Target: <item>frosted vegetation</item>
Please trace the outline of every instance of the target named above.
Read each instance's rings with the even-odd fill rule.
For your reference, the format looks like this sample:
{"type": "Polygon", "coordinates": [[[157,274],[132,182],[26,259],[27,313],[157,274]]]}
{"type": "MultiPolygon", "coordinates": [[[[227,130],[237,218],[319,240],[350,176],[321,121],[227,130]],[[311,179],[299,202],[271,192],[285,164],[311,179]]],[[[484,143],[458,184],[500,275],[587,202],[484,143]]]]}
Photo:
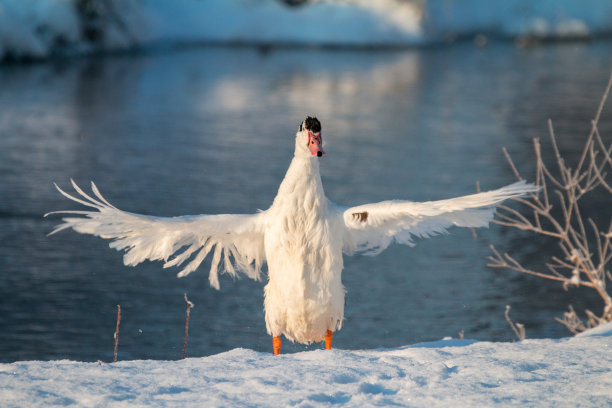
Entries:
{"type": "MultiPolygon", "coordinates": [[[[594,118],[580,158],[576,164],[569,163],[561,156],[557,144],[553,124],[549,121],[549,130],[557,168],[546,164],[542,156],[540,140],[534,139],[536,163],[536,184],[541,187],[541,193],[532,195],[527,199],[516,199],[526,207],[527,215],[506,206],[501,206],[498,224],[527,231],[546,237],[551,237],[558,241],[558,253],[552,256],[540,271],[525,266],[508,254],[501,255],[492,245],[493,255],[489,266],[509,269],[560,283],[564,290],[581,287],[594,291],[603,303],[600,311],[584,310],[585,322],[571,305],[559,321],[575,334],[596,326],[612,321],[612,298],[609,286],[612,282],[609,266],[612,259],[612,221],[607,219],[595,220],[582,215],[581,204],[594,190],[602,190],[605,195],[612,194],[612,183],[608,177],[612,164],[612,145],[607,146],[599,133],[598,124],[612,85],[611,76],[594,118]]],[[[507,157],[518,179],[522,178],[506,151],[507,157]]]]}
{"type": "Polygon", "coordinates": [[[293,44],[306,45],[374,47],[387,46],[414,46],[453,41],[458,38],[477,38],[477,44],[485,44],[487,36],[514,39],[519,42],[543,39],[582,39],[603,36],[612,32],[612,3],[606,0],[591,0],[587,8],[580,2],[569,0],[510,0],[499,3],[482,0],[466,0],[459,2],[440,0],[309,0],[261,0],[255,1],[233,0],[178,0],[170,2],[163,0],[3,0],[0,4],[0,59],[38,59],[56,55],[196,43],[279,45],[293,44]]]}

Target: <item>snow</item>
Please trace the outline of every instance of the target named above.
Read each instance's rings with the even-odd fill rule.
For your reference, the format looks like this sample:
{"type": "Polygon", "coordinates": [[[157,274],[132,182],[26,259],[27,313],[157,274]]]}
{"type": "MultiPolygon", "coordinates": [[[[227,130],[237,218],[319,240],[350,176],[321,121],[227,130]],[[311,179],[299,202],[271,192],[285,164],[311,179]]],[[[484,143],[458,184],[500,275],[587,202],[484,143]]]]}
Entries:
{"type": "Polygon", "coordinates": [[[502,3],[483,0],[376,0],[313,0],[299,7],[290,7],[277,0],[109,0],[100,19],[91,24],[103,32],[103,39],[94,42],[84,34],[82,16],[77,10],[76,0],[0,0],[0,58],[44,58],[59,52],[69,53],[186,43],[257,44],[283,45],[288,44],[335,46],[416,46],[447,41],[453,38],[481,34],[507,38],[528,37],[559,38],[589,38],[612,34],[612,3],[608,0],[589,0],[588,5],[574,0],[506,0],[502,3]]]}
{"type": "Polygon", "coordinates": [[[482,32],[505,37],[520,37],[529,36],[551,38],[584,38],[609,33],[612,27],[612,3],[607,0],[591,0],[587,2],[568,0],[561,1],[557,0],[508,0],[501,2],[488,2],[481,0],[464,0],[460,1],[446,0],[428,2],[429,30],[446,35],[450,33],[465,34],[482,32]]]}
{"type": "Polygon", "coordinates": [[[155,40],[190,41],[199,39],[204,41],[246,43],[352,45],[416,43],[420,38],[420,28],[417,9],[409,4],[399,4],[392,0],[382,0],[378,2],[363,0],[347,2],[341,1],[317,2],[301,7],[288,7],[276,0],[266,0],[254,2],[234,0],[211,0],[195,3],[191,0],[180,0],[178,7],[163,0],[151,0],[149,4],[154,28],[152,36],[155,40]]]}
{"type": "Polygon", "coordinates": [[[543,407],[612,407],[612,322],[575,337],[555,340],[541,339],[510,343],[496,343],[449,339],[392,349],[354,351],[335,349],[330,351],[320,350],[275,356],[244,349],[236,349],[212,356],[174,361],[125,361],[111,364],[64,361],[34,361],[0,364],[0,399],[3,407],[93,406],[110,407],[293,406],[306,407],[331,406],[490,407],[532,406],[543,407]]]}

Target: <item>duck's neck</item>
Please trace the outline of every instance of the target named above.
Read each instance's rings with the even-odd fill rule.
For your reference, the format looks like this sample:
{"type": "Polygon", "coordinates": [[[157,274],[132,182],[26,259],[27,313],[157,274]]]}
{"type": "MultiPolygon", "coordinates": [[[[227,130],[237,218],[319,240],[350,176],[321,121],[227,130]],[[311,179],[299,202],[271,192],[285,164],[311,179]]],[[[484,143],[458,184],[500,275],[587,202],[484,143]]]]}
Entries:
{"type": "Polygon", "coordinates": [[[324,193],[319,170],[319,158],[310,158],[294,157],[279,188],[275,203],[282,197],[295,197],[300,201],[304,200],[309,201],[313,200],[321,202],[324,201],[324,193]]]}

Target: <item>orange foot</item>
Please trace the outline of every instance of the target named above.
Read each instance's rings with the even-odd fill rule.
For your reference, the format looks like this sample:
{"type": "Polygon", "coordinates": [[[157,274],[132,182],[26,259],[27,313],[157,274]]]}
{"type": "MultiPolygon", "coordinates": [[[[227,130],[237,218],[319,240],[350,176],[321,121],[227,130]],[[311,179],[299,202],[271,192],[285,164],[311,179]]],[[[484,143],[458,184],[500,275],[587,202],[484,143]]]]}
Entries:
{"type": "Polygon", "coordinates": [[[274,355],[279,355],[281,347],[281,340],[280,336],[273,336],[273,349],[274,355]]]}
{"type": "Polygon", "coordinates": [[[328,350],[330,350],[332,345],[333,332],[331,330],[327,330],[327,332],[325,336],[325,348],[328,350]]]}

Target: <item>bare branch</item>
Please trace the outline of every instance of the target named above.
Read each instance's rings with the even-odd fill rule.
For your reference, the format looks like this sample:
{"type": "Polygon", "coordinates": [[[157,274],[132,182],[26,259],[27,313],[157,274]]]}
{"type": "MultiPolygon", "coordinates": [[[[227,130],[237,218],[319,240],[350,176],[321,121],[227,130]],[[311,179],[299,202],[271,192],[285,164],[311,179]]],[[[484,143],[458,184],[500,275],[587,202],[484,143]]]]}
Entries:
{"type": "Polygon", "coordinates": [[[583,324],[581,320],[577,315],[575,311],[571,305],[569,307],[569,312],[565,312],[562,319],[560,318],[554,318],[559,322],[565,325],[572,333],[577,334],[587,329],[583,324]]]}
{"type": "Polygon", "coordinates": [[[491,262],[486,266],[497,268],[503,268],[510,269],[527,274],[547,279],[564,282],[567,280],[566,278],[544,273],[539,272],[528,269],[524,267],[516,260],[506,253],[502,257],[499,253],[492,244],[490,247],[496,256],[489,256],[488,258],[491,262]]]}
{"type": "Polygon", "coordinates": [[[116,329],[114,333],[114,347],[113,362],[117,361],[118,346],[119,334],[119,330],[121,315],[121,309],[120,305],[117,305],[117,314],[116,325],[116,329]]]}
{"type": "Polygon", "coordinates": [[[520,176],[520,175],[513,162],[510,156],[505,147],[503,147],[502,150],[507,160],[510,165],[513,172],[519,181],[524,179],[520,176]]]}
{"type": "Polygon", "coordinates": [[[606,88],[603,95],[601,99],[594,119],[594,124],[598,124],[600,117],[609,94],[612,87],[612,72],[611,72],[606,88]]]}
{"type": "Polygon", "coordinates": [[[184,359],[186,350],[188,333],[189,322],[190,314],[190,309],[194,307],[194,305],[187,297],[186,292],[184,295],[184,299],[187,305],[186,308],[186,319],[185,324],[184,339],[184,343],[182,351],[182,357],[180,358],[184,359]]]}
{"type": "Polygon", "coordinates": [[[538,166],[545,176],[554,184],[560,189],[564,189],[565,188],[564,184],[552,175],[542,160],[541,155],[539,139],[534,139],[534,147],[536,151],[536,155],[538,163],[538,166]]]}
{"type": "Polygon", "coordinates": [[[514,323],[509,316],[509,312],[511,308],[508,304],[506,307],[504,315],[507,321],[515,334],[520,341],[524,340],[525,338],[525,329],[523,324],[518,323],[514,323]]]}

